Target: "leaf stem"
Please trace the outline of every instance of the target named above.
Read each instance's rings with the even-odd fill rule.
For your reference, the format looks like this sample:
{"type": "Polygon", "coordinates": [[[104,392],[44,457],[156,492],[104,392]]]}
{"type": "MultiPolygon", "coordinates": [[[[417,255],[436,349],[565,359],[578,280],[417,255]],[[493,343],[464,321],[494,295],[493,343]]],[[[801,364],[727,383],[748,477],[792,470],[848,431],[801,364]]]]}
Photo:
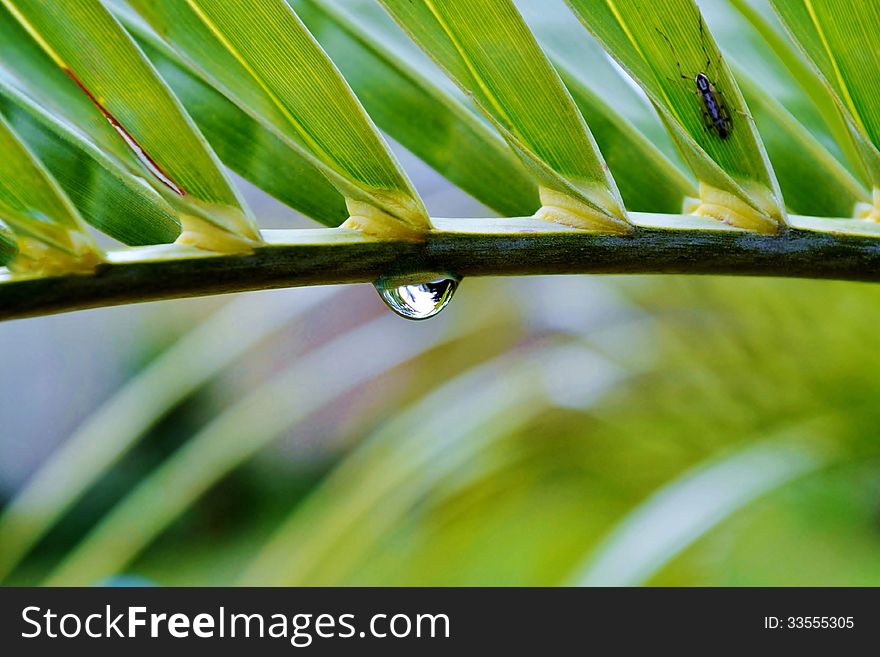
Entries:
{"type": "Polygon", "coordinates": [[[880,225],[859,220],[789,217],[791,225],[772,235],[757,234],[692,216],[629,213],[636,230],[626,235],[595,234],[530,218],[496,219],[438,219],[424,243],[402,242],[372,238],[350,229],[268,230],[263,235],[267,243],[249,254],[221,255],[179,245],[140,247],[110,253],[94,274],[22,278],[0,273],[0,319],[4,320],[120,304],[285,287],[372,282],[381,275],[443,270],[465,277],[564,274],[700,274],[790,277],[880,282],[880,225]]]}

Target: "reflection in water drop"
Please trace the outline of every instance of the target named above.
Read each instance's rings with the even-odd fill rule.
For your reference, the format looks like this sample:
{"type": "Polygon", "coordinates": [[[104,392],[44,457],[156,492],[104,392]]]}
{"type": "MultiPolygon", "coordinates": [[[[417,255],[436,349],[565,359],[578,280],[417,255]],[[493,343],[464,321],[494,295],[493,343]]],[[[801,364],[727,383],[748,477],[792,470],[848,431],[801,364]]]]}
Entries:
{"type": "Polygon", "coordinates": [[[402,317],[413,320],[423,320],[436,316],[446,307],[453,296],[460,282],[459,278],[449,275],[437,275],[424,282],[419,282],[408,276],[405,283],[393,278],[387,279],[381,279],[375,283],[376,289],[387,306],[397,314],[402,317]]]}

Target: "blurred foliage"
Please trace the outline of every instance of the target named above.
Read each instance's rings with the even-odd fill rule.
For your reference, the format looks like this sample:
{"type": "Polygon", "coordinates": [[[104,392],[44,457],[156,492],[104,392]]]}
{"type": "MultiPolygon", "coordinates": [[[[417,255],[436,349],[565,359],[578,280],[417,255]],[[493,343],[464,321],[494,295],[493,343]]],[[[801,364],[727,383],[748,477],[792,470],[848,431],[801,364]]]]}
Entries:
{"type": "MultiPolygon", "coordinates": [[[[245,581],[322,584],[556,584],[569,582],[613,531],[657,492],[704,463],[723,461],[746,448],[769,444],[783,434],[788,445],[828,454],[822,465],[723,517],[669,558],[647,583],[727,585],[877,584],[880,579],[880,477],[873,431],[877,423],[876,330],[880,290],[867,285],[820,282],[673,277],[661,281],[638,278],[601,282],[572,278],[473,283],[442,321],[450,331],[488,297],[503,299],[516,308],[506,328],[476,331],[379,376],[279,432],[279,440],[221,479],[122,571],[163,584],[224,584],[245,581]],[[264,570],[274,553],[310,563],[310,569],[264,570]]],[[[178,458],[178,449],[216,409],[232,404],[242,387],[260,390],[259,378],[278,368],[278,335],[169,415],[130,455],[99,482],[8,581],[39,582],[105,512],[156,466],[178,458]]],[[[338,307],[324,310],[322,320],[352,323],[338,307]]],[[[311,340],[283,349],[290,359],[316,346],[311,340]]],[[[345,365],[328,359],[325,367],[345,377],[345,365]]],[[[350,306],[358,317],[379,308],[350,306]]],[[[652,535],[644,535],[644,551],[653,550],[652,535]]],[[[303,340],[287,332],[284,342],[303,340]]],[[[287,403],[297,404],[295,386],[287,403]]]]}

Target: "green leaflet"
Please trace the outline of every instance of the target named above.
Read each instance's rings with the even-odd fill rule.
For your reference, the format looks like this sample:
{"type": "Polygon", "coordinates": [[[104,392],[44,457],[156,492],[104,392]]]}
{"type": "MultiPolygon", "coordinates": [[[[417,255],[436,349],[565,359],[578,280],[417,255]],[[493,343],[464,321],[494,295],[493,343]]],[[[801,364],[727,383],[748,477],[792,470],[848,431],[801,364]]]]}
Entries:
{"type": "Polygon", "coordinates": [[[772,92],[773,96],[837,158],[848,167],[862,182],[866,182],[866,172],[849,130],[835,103],[833,97],[797,46],[788,36],[767,0],[702,0],[701,8],[711,5],[712,13],[705,15],[712,25],[720,24],[722,31],[715,33],[723,50],[731,52],[737,62],[759,85],[772,92]],[[713,22],[716,12],[718,20],[713,22]]]}
{"type": "Polygon", "coordinates": [[[211,86],[186,64],[168,45],[163,42],[139,16],[123,8],[118,8],[120,18],[202,130],[214,150],[231,169],[285,204],[327,226],[339,226],[348,216],[343,197],[319,170],[280,134],[271,130],[240,108],[211,86]]]}
{"type": "Polygon", "coordinates": [[[85,229],[75,209],[40,162],[31,153],[4,118],[0,116],[0,184],[0,217],[16,234],[19,255],[8,265],[13,270],[48,274],[92,269],[100,260],[100,253],[85,229]]]}
{"type": "Polygon", "coordinates": [[[583,31],[568,7],[560,0],[518,0],[517,6],[554,64],[590,128],[616,182],[627,208],[632,211],[681,213],[686,197],[696,196],[695,184],[680,170],[677,153],[651,106],[630,87],[613,67],[601,47],[583,31]]]}
{"type": "Polygon", "coordinates": [[[352,223],[368,231],[417,236],[431,226],[422,202],[343,78],[299,19],[283,0],[268,0],[258,3],[236,0],[205,2],[198,0],[136,0],[129,3],[208,80],[232,100],[278,130],[301,148],[348,200],[352,223]]]}
{"type": "MultiPolygon", "coordinates": [[[[516,0],[516,4],[530,28],[557,69],[563,71],[566,80],[573,78],[599,96],[603,102],[651,141],[658,149],[678,166],[684,168],[677,151],[650,102],[619,70],[596,40],[587,33],[564,0],[516,0]]],[[[591,131],[597,134],[591,124],[591,131]]]]}
{"type": "Polygon", "coordinates": [[[131,156],[131,151],[85,94],[81,92],[63,71],[26,31],[4,5],[0,2],[0,71],[6,83],[26,95],[47,112],[75,126],[104,152],[144,175],[143,167],[131,156]]]}
{"type": "Polygon", "coordinates": [[[382,0],[382,4],[419,45],[468,93],[526,163],[541,188],[543,207],[538,216],[588,229],[620,232],[628,229],[620,195],[592,135],[565,87],[510,0],[475,0],[467,3],[448,0],[430,0],[414,3],[404,0],[382,0]]]}
{"type": "Polygon", "coordinates": [[[557,69],[593,133],[611,172],[614,176],[627,208],[634,211],[681,213],[686,197],[696,195],[696,189],[692,182],[648,140],[568,70],[557,64],[557,69]]]}
{"type": "Polygon", "coordinates": [[[880,215],[880,130],[880,106],[877,102],[877,72],[880,68],[880,51],[873,46],[880,31],[880,6],[870,0],[792,0],[785,2],[772,0],[772,4],[791,35],[812,62],[833,94],[839,108],[849,123],[874,190],[874,206],[869,216],[876,220],[880,215]]]}
{"type": "Polygon", "coordinates": [[[19,115],[29,113],[48,131],[30,146],[46,158],[46,164],[76,204],[87,191],[92,202],[78,208],[85,219],[123,242],[155,243],[173,240],[179,232],[179,227],[172,236],[164,226],[167,203],[159,200],[153,208],[140,207],[138,212],[119,217],[110,215],[112,206],[124,200],[128,193],[115,188],[115,178],[123,179],[128,190],[143,193],[145,204],[159,198],[159,194],[142,183],[150,177],[106,120],[88,99],[40,48],[2,4],[0,4],[0,83],[7,110],[12,104],[25,110],[9,118],[22,132],[22,137],[28,140],[35,133],[21,123],[29,120],[19,115]],[[55,146],[44,152],[40,147],[44,139],[56,139],[50,135],[58,136],[58,147],[65,153],[55,152],[55,146]],[[75,168],[59,164],[69,157],[75,168]],[[96,158],[98,163],[93,166],[88,162],[96,158]],[[99,193],[104,188],[109,196],[99,193]],[[99,171],[105,165],[108,171],[99,171]]]}
{"type": "MultiPolygon", "coordinates": [[[[732,66],[775,170],[787,209],[795,213],[829,217],[850,217],[856,204],[868,200],[868,193],[843,166],[852,150],[851,139],[829,93],[771,14],[766,17],[747,0],[704,0],[699,4],[710,25],[718,27],[713,33],[732,62],[732,66]],[[841,140],[839,126],[846,131],[841,140]]],[[[764,13],[771,11],[768,4],[764,13]]]]}
{"type": "Polygon", "coordinates": [[[737,78],[747,101],[775,170],[787,208],[793,213],[827,217],[851,217],[857,204],[869,201],[868,193],[832,154],[774,98],[752,80],[742,71],[737,70],[737,78]]]}
{"type": "Polygon", "coordinates": [[[143,45],[145,51],[199,125],[215,151],[231,169],[282,202],[324,225],[334,227],[344,222],[348,216],[344,198],[324,176],[285,141],[253,120],[218,92],[149,46],[143,45]]]}
{"type": "Polygon", "coordinates": [[[647,4],[610,0],[568,0],[585,25],[611,54],[637,81],[655,106],[683,157],[701,184],[701,204],[694,212],[750,229],[773,233],[784,220],[784,211],[778,187],[759,136],[740,92],[692,0],[674,0],[647,4]],[[706,123],[704,102],[697,93],[694,77],[703,72],[711,81],[722,104],[726,107],[732,126],[725,139],[706,123]]]}
{"type": "Polygon", "coordinates": [[[37,155],[71,200],[86,221],[108,235],[128,245],[144,245],[173,242],[180,234],[180,225],[173,210],[158,193],[102,152],[68,124],[57,119],[14,88],[6,85],[0,78],[0,110],[33,152],[37,155]]]}
{"type": "Polygon", "coordinates": [[[371,116],[382,129],[452,182],[489,207],[507,216],[531,215],[540,205],[537,187],[514,154],[492,128],[484,123],[459,97],[436,83],[436,77],[426,73],[424,68],[434,66],[431,62],[415,61],[410,52],[400,53],[389,45],[398,28],[378,7],[374,13],[362,2],[331,0],[294,0],[292,6],[337,65],[371,116]]]}
{"type": "MultiPolygon", "coordinates": [[[[115,132],[116,152],[128,148],[128,159],[135,158],[139,163],[142,174],[179,207],[184,230],[181,240],[216,250],[236,250],[249,247],[259,240],[259,232],[200,133],[178,102],[122,28],[98,0],[73,0],[63,3],[47,3],[36,0],[2,0],[2,4],[54,64],[53,78],[60,91],[53,91],[55,107],[91,134],[90,126],[103,122],[103,142],[107,142],[108,128],[115,132]],[[68,107],[57,101],[61,95],[68,96],[79,87],[79,104],[68,107]]],[[[44,59],[37,62],[14,62],[5,66],[15,68],[17,81],[23,86],[35,83],[22,82],[24,69],[47,67],[44,59]]]]}

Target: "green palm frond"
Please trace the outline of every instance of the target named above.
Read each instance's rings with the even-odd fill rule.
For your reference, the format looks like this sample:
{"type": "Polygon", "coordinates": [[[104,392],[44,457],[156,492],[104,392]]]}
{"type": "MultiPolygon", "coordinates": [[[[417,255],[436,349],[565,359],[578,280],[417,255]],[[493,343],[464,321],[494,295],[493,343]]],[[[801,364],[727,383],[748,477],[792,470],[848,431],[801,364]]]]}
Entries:
{"type": "MultiPolygon", "coordinates": [[[[351,291],[320,285],[361,282],[401,286],[402,295],[440,277],[591,273],[736,274],[880,281],[876,52],[865,52],[880,16],[870,0],[654,0],[635,3],[622,0],[0,0],[0,319],[153,299],[305,285],[317,287],[271,300],[255,294],[233,301],[170,344],[85,420],[0,512],[0,580],[89,585],[133,567],[163,583],[384,584],[808,583],[810,550],[837,555],[829,564],[829,584],[851,577],[850,554],[860,557],[859,583],[880,581],[874,526],[877,325],[878,291],[872,286],[671,276],[599,282],[591,277],[473,282],[441,320],[415,326],[384,316],[346,314],[351,291]],[[250,472],[271,498],[239,534],[214,542],[203,565],[179,555],[176,540],[219,487],[250,472]],[[273,443],[308,433],[315,418],[340,406],[346,421],[321,435],[320,458],[295,460],[313,480],[306,490],[271,490],[259,475],[277,466],[273,443]],[[394,141],[499,216],[436,217],[396,156],[394,141]],[[217,404],[174,433],[166,450],[107,496],[106,490],[176,409],[192,397],[217,404]],[[229,170],[316,223],[308,228],[261,230],[229,170]],[[94,496],[101,498],[60,554],[40,552],[94,496]],[[760,537],[792,556],[768,574],[752,544],[760,537]],[[841,516],[825,512],[820,502],[840,489],[841,516]],[[723,105],[727,118],[707,117],[709,96],[723,105]],[[272,364],[263,380],[246,368],[262,359],[272,364]],[[697,73],[709,79],[712,94],[697,93],[697,73]]],[[[308,440],[293,440],[285,448],[306,451],[308,440]]]]}
{"type": "Polygon", "coordinates": [[[878,18],[871,2],[774,3],[780,18],[748,1],[705,0],[702,12],[692,0],[635,4],[612,0],[539,3],[535,0],[382,2],[322,0],[220,1],[79,0],[64,5],[25,0],[3,0],[0,11],[0,110],[11,133],[58,198],[58,209],[38,221],[39,202],[13,198],[9,190],[36,185],[22,167],[5,173],[1,219],[16,231],[17,247],[3,250],[10,270],[0,273],[0,317],[14,317],[133,301],[290,285],[418,279],[425,276],[581,272],[695,272],[873,279],[878,188],[873,70],[858,55],[860,38],[878,18]],[[504,218],[448,220],[432,218],[376,126],[504,218]],[[262,232],[220,162],[328,229],[262,232]],[[65,238],[46,232],[48,224],[66,224],[70,212],[132,248],[86,257],[59,257],[65,238]],[[609,64],[599,46],[633,78],[609,64]]]}
{"type": "Polygon", "coordinates": [[[64,89],[51,92],[57,96],[77,96],[79,105],[70,109],[70,119],[102,144],[111,144],[115,152],[135,166],[176,206],[183,226],[182,241],[209,247],[216,242],[234,250],[238,244],[260,240],[256,224],[191,118],[125,30],[100,2],[77,2],[66,5],[10,0],[2,3],[24,33],[20,38],[33,40],[39,48],[41,64],[64,89]]]}

